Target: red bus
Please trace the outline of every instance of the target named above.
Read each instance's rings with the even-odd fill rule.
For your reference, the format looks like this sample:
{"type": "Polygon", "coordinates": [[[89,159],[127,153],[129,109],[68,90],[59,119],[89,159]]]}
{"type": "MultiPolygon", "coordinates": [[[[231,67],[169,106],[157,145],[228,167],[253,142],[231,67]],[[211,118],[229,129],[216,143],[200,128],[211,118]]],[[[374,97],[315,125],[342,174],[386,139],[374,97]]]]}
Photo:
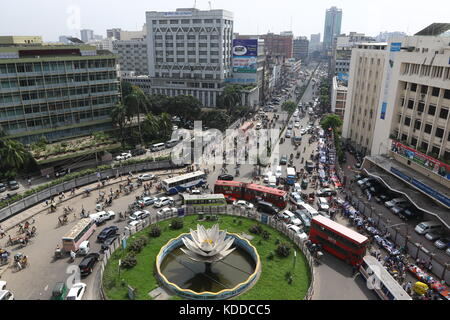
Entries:
{"type": "Polygon", "coordinates": [[[243,132],[243,133],[247,133],[246,132],[254,127],[254,123],[252,122],[246,122],[241,126],[240,130],[244,131],[243,132]]]}
{"type": "Polygon", "coordinates": [[[309,238],[314,244],[321,244],[324,250],[349,264],[356,266],[362,263],[364,258],[369,241],[368,238],[352,230],[321,215],[313,217],[311,224],[309,238]]]}
{"type": "Polygon", "coordinates": [[[287,204],[288,199],[287,198],[288,193],[282,190],[277,189],[259,185],[255,184],[250,184],[242,182],[234,181],[225,181],[217,180],[214,187],[214,193],[219,194],[219,193],[223,194],[227,196],[231,196],[237,199],[246,200],[252,202],[257,200],[257,198],[273,204],[280,208],[285,208],[287,204]]]}

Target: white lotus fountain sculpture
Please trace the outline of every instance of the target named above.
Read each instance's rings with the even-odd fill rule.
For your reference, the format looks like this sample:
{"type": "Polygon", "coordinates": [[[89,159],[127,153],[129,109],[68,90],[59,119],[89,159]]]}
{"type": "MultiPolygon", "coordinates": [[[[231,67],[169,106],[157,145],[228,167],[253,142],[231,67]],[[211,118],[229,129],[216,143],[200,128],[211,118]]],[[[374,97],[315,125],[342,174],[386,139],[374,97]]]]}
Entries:
{"type": "Polygon", "coordinates": [[[192,240],[187,237],[183,237],[182,240],[186,248],[181,248],[182,251],[192,260],[205,263],[208,271],[210,268],[212,263],[222,260],[235,250],[235,248],[230,249],[234,241],[232,237],[225,239],[228,231],[220,231],[218,223],[210,229],[206,229],[202,225],[197,225],[197,230],[190,230],[190,233],[192,240]]]}

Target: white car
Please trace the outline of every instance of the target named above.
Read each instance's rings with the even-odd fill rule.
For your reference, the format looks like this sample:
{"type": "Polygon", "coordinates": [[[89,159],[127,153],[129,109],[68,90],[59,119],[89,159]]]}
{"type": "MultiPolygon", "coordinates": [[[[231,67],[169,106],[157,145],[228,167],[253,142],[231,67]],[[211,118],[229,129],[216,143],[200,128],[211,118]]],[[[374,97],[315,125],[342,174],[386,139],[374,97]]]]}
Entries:
{"type": "Polygon", "coordinates": [[[7,281],[6,283],[6,281],[0,281],[0,290],[6,290],[7,281]]]}
{"type": "Polygon", "coordinates": [[[133,220],[142,220],[150,216],[150,212],[146,210],[139,210],[130,215],[130,219],[133,220]]]}
{"type": "Polygon", "coordinates": [[[299,128],[300,126],[300,122],[296,121],[298,122],[295,122],[294,126],[295,128],[299,128]]]}
{"type": "Polygon", "coordinates": [[[157,199],[158,198],[150,197],[145,197],[140,200],[138,200],[138,204],[142,206],[142,205],[144,206],[148,206],[154,204],[157,199]]]}
{"type": "Polygon", "coordinates": [[[5,300],[14,300],[14,295],[11,291],[7,290],[0,290],[0,301],[5,300]]]}
{"type": "Polygon", "coordinates": [[[302,198],[300,194],[301,193],[296,192],[294,192],[290,194],[290,201],[295,204],[297,204],[301,202],[303,202],[302,198]]]}
{"type": "Polygon", "coordinates": [[[98,224],[100,224],[104,222],[104,221],[111,220],[115,218],[115,212],[113,211],[102,211],[100,212],[92,214],[91,214],[88,216],[98,224]]]}
{"type": "Polygon", "coordinates": [[[66,300],[82,300],[82,298],[85,292],[87,285],[84,283],[80,282],[75,284],[74,284],[70,290],[69,291],[66,297],[66,300]]]}
{"type": "Polygon", "coordinates": [[[294,183],[294,185],[293,190],[294,188],[294,193],[301,193],[302,191],[301,185],[298,183],[294,183]]]}
{"type": "Polygon", "coordinates": [[[238,200],[233,203],[234,206],[243,208],[251,210],[255,207],[254,206],[253,204],[248,202],[244,200],[238,200]]]}
{"type": "Polygon", "coordinates": [[[125,230],[126,229],[129,229],[127,230],[138,228],[136,227],[142,225],[142,221],[140,220],[134,220],[130,222],[129,222],[126,228],[125,226],[125,230]]]}
{"type": "Polygon", "coordinates": [[[255,128],[256,130],[260,130],[262,128],[262,124],[261,123],[257,123],[256,127],[255,128]]]}
{"type": "Polygon", "coordinates": [[[171,208],[165,207],[167,208],[163,208],[157,211],[158,216],[159,215],[163,215],[173,213],[177,213],[178,211],[178,209],[174,207],[169,207],[171,208]]]}
{"type": "Polygon", "coordinates": [[[120,155],[116,157],[117,162],[118,161],[122,160],[126,160],[132,157],[131,153],[129,152],[127,153],[123,153],[120,155]]]}
{"type": "Polygon", "coordinates": [[[201,194],[201,190],[197,189],[192,189],[191,192],[192,195],[200,195],[201,194]]]}
{"type": "Polygon", "coordinates": [[[171,197],[161,197],[154,203],[154,207],[156,208],[160,208],[164,206],[169,205],[174,203],[174,199],[171,197]]]}
{"type": "Polygon", "coordinates": [[[143,174],[138,176],[138,180],[145,181],[153,180],[155,177],[155,175],[153,174],[143,174]]]}
{"type": "Polygon", "coordinates": [[[301,129],[300,133],[302,136],[306,134],[307,132],[307,130],[303,129],[301,129]]]}

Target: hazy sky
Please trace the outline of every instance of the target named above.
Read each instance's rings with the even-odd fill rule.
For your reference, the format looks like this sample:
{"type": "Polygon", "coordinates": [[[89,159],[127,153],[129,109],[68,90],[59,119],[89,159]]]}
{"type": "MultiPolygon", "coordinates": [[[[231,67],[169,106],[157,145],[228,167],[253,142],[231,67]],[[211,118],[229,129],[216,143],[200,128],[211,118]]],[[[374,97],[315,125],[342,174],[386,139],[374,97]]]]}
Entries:
{"type": "MultiPolygon", "coordinates": [[[[287,31],[292,30],[295,36],[309,36],[313,33],[321,33],[323,38],[325,10],[333,5],[343,10],[342,32],[358,31],[375,37],[380,31],[402,31],[413,34],[434,22],[450,22],[450,0],[444,0],[336,0],[211,0],[212,9],[225,9],[234,13],[234,31],[243,34],[250,34],[287,31]]],[[[79,29],[93,29],[96,34],[105,36],[108,28],[118,27],[124,30],[139,30],[145,22],[145,11],[173,11],[177,8],[192,8],[195,0],[29,0],[18,0],[10,1],[2,0],[0,4],[0,35],[42,35],[45,41],[57,41],[60,35],[72,35],[79,36],[79,29]]],[[[197,8],[203,10],[209,9],[208,0],[197,0],[197,8]]]]}

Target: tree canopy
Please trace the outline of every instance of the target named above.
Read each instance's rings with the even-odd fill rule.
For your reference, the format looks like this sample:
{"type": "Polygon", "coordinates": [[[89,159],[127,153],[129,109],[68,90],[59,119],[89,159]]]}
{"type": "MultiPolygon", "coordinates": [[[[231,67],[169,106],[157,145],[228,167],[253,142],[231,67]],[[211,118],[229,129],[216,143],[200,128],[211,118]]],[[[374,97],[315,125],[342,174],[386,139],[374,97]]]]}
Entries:
{"type": "Polygon", "coordinates": [[[343,122],[339,116],[335,114],[330,114],[323,118],[320,124],[323,129],[325,130],[329,130],[329,128],[332,128],[335,133],[336,131],[336,129],[340,128],[343,124],[343,122]]]}
{"type": "Polygon", "coordinates": [[[296,103],[292,101],[287,101],[283,103],[281,109],[289,113],[294,113],[297,107],[296,103]]]}

